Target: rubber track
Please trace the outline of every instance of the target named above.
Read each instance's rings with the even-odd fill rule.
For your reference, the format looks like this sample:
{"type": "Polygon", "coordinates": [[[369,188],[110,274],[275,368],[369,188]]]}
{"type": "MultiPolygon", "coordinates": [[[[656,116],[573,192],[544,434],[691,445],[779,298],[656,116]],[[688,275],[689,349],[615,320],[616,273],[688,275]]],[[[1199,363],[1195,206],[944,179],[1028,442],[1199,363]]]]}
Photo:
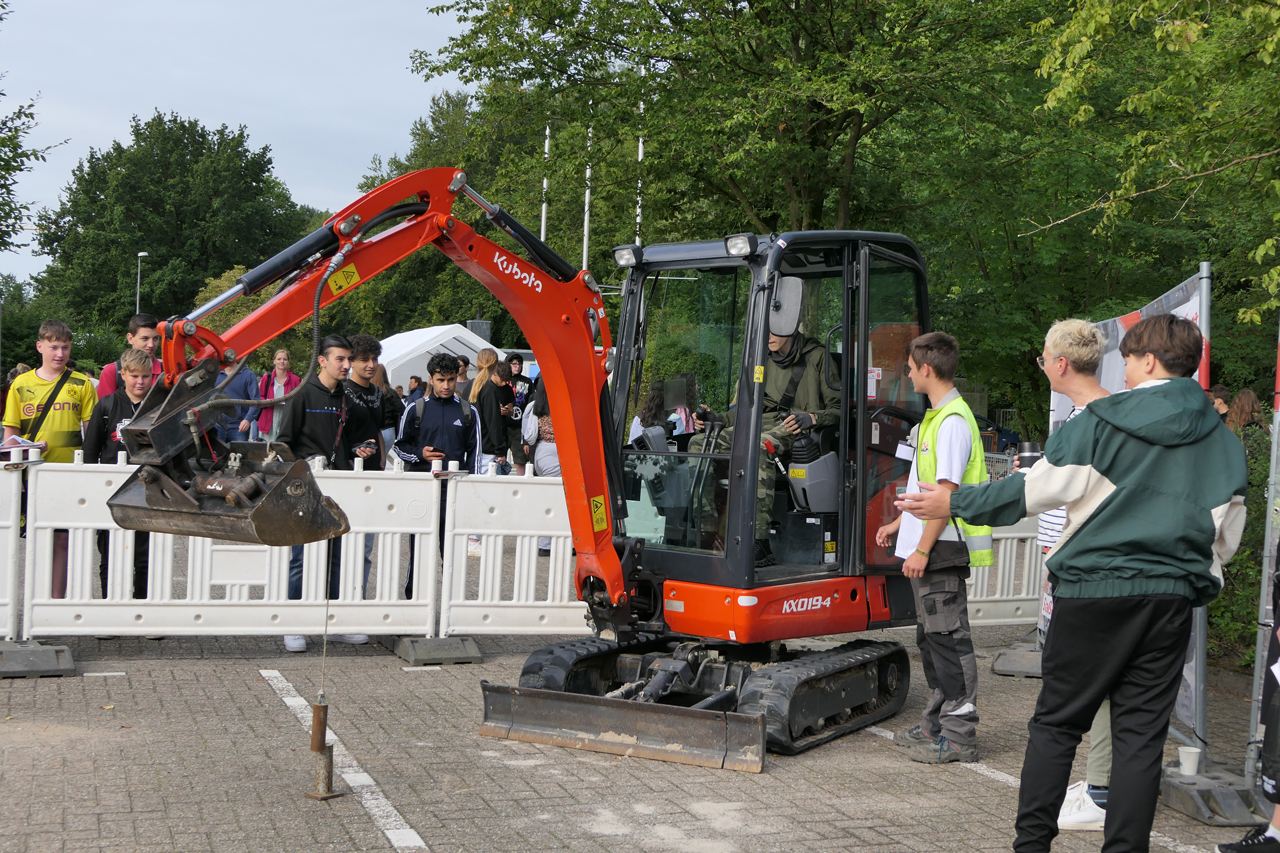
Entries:
{"type": "Polygon", "coordinates": [[[784,754],[796,754],[877,722],[895,714],[905,702],[909,689],[910,667],[906,651],[899,643],[864,641],[851,642],[831,650],[809,654],[792,661],[769,665],[754,672],[744,684],[736,713],[752,715],[764,714],[768,749],[784,754]],[[807,682],[832,676],[848,670],[862,667],[878,658],[898,663],[898,681],[896,689],[891,694],[882,694],[865,706],[863,712],[840,725],[829,726],[819,733],[793,740],[790,725],[790,701],[807,682]]]}
{"type": "Polygon", "coordinates": [[[628,652],[646,652],[656,648],[660,648],[672,639],[669,635],[639,633],[623,643],[592,637],[558,643],[546,646],[533,652],[523,666],[519,681],[519,687],[563,691],[569,674],[576,665],[590,658],[628,652]]]}

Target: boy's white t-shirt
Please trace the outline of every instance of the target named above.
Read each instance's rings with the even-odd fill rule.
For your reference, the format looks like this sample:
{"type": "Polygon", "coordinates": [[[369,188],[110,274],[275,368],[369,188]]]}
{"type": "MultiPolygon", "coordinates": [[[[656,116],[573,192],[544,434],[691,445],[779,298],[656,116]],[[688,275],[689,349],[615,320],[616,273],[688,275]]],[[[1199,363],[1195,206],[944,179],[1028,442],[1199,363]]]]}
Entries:
{"type": "MultiPolygon", "coordinates": [[[[945,480],[957,484],[961,483],[972,449],[972,435],[968,424],[963,416],[956,414],[947,416],[940,425],[937,436],[938,447],[935,453],[937,464],[936,476],[938,481],[945,480]]],[[[904,512],[896,543],[895,556],[904,559],[914,553],[920,542],[926,522],[904,512]]],[[[916,456],[913,460],[906,489],[907,493],[919,492],[918,483],[918,448],[916,456]]]]}

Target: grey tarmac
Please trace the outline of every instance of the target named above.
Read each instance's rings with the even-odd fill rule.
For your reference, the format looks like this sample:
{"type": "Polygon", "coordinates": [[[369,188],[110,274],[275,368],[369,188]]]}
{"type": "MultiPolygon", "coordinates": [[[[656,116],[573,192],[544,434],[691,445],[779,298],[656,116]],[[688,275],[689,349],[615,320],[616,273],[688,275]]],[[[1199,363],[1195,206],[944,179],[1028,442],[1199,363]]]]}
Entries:
{"type": "MultiPolygon", "coordinates": [[[[378,646],[330,645],[323,671],[331,731],[405,824],[433,851],[688,851],[692,853],[758,853],[802,850],[904,852],[1009,850],[1028,720],[1040,683],[997,676],[989,671],[991,654],[1017,640],[1023,628],[974,628],[980,668],[980,765],[915,765],[880,732],[862,731],[796,757],[770,755],[760,776],[482,738],[480,679],[514,684],[525,656],[551,638],[511,637],[479,638],[484,663],[404,671],[403,661],[378,646]]],[[[277,671],[304,699],[315,700],[323,673],[319,642],[313,636],[308,654],[286,654],[278,638],[65,639],[76,659],[80,677],[0,681],[0,853],[167,851],[355,851],[396,849],[358,793],[319,803],[303,796],[313,788],[315,765],[307,731],[261,671],[277,671]]],[[[1210,740],[1216,756],[1240,766],[1249,707],[1244,695],[1215,687],[1210,694],[1210,740]]],[[[1204,851],[1243,835],[1243,830],[1206,827],[1163,807],[1157,813],[1153,850],[1204,851]]],[[[915,724],[926,695],[910,629],[858,635],[900,641],[913,653],[912,689],[906,708],[883,728],[915,724]]],[[[1057,838],[1055,851],[1097,851],[1101,833],[1066,833],[1057,838]]],[[[1084,778],[1083,746],[1073,779],[1084,778]]],[[[351,790],[338,774],[335,789],[351,790]]]]}

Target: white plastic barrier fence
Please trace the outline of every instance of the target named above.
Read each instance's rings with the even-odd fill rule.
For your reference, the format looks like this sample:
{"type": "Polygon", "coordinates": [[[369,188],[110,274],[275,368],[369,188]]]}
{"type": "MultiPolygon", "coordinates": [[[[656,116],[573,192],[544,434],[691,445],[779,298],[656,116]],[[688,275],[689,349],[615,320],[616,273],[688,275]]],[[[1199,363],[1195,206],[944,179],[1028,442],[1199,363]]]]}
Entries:
{"type": "Polygon", "coordinates": [[[1037,516],[1025,519],[1015,525],[994,529],[993,534],[995,550],[994,567],[976,567],[971,570],[969,602],[970,624],[988,626],[1036,624],[1039,609],[1041,567],[1043,556],[1037,542],[1037,516]]]}
{"type": "Polygon", "coordinates": [[[34,460],[39,459],[39,451],[16,450],[0,452],[0,460],[5,466],[0,472],[0,561],[0,623],[4,630],[3,639],[11,641],[18,639],[19,616],[21,607],[19,592],[22,577],[22,547],[20,535],[22,483],[23,474],[21,467],[29,457],[34,460]]]}
{"type": "MultiPolygon", "coordinates": [[[[341,559],[339,598],[325,602],[328,542],[304,546],[300,600],[288,600],[290,550],[157,534],[137,534],[115,527],[105,502],[132,471],[132,465],[84,465],[77,455],[77,463],[32,465],[29,478],[28,539],[22,637],[93,635],[249,635],[318,634],[327,622],[329,632],[428,636],[475,635],[558,635],[591,633],[573,587],[574,559],[562,483],[559,478],[454,475],[446,479],[405,470],[397,463],[389,472],[317,472],[319,487],[345,509],[353,531],[340,539],[341,559]],[[54,530],[68,530],[67,597],[52,598],[54,530]],[[147,598],[133,599],[134,535],[150,535],[147,598]],[[95,533],[108,530],[108,579],[102,600],[94,597],[95,533]],[[402,597],[401,564],[407,535],[416,534],[414,587],[408,600],[402,597]],[[373,564],[367,592],[362,589],[366,536],[373,538],[373,564]],[[448,498],[444,532],[439,531],[439,500],[448,498]],[[444,535],[444,562],[440,561],[440,535],[444,535]],[[539,538],[550,554],[539,556],[539,538]]],[[[973,569],[970,599],[971,625],[1034,624],[1037,612],[1040,557],[1033,519],[996,531],[996,566],[973,569]]],[[[10,636],[15,633],[21,471],[0,473],[0,549],[10,558],[0,572],[0,612],[10,636]]]]}
{"type": "Polygon", "coordinates": [[[288,600],[290,549],[220,542],[198,536],[185,540],[185,578],[176,577],[174,536],[150,534],[147,598],[132,598],[134,533],[115,527],[105,501],[134,469],[124,461],[114,465],[83,464],[78,452],[75,464],[44,464],[33,467],[29,491],[27,577],[24,601],[24,637],[82,635],[272,635],[321,633],[327,621],[329,633],[434,635],[436,620],[435,580],[439,572],[438,531],[440,481],[429,473],[317,472],[320,489],[341,503],[353,530],[341,538],[340,596],[325,602],[328,542],[311,543],[303,548],[301,598],[288,600]],[[68,530],[67,597],[52,598],[54,530],[68,530]],[[401,544],[409,533],[417,533],[415,599],[402,600],[400,586],[401,544]],[[95,533],[109,530],[108,577],[104,599],[94,599],[95,533]],[[376,545],[370,596],[362,593],[365,534],[374,537],[376,545]]]}
{"type": "Polygon", "coordinates": [[[571,533],[561,478],[496,476],[492,468],[487,475],[451,478],[447,489],[445,560],[440,626],[440,636],[490,634],[589,634],[586,605],[578,599],[573,586],[574,568],[571,533]],[[509,567],[504,563],[507,538],[514,539],[515,560],[509,567]],[[549,545],[549,557],[538,558],[538,539],[549,545]],[[478,538],[478,557],[470,554],[469,539],[478,538]]]}

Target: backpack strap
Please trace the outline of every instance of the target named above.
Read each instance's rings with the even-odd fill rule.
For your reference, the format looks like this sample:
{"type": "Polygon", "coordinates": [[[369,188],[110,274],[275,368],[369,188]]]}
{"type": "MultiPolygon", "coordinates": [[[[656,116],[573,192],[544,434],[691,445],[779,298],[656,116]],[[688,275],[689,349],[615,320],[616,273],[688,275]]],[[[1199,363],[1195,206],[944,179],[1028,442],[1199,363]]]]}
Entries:
{"type": "Polygon", "coordinates": [[[71,368],[65,368],[44,405],[32,428],[29,440],[33,442],[38,441],[39,433],[47,417],[52,410],[60,392],[68,380],[72,372],[71,368]]]}
{"type": "MultiPolygon", "coordinates": [[[[472,416],[472,407],[470,403],[459,398],[462,410],[461,420],[465,431],[470,435],[472,428],[473,421],[472,416]]],[[[425,407],[425,395],[418,398],[415,402],[415,413],[418,420],[418,428],[420,429],[425,407]]]]}

